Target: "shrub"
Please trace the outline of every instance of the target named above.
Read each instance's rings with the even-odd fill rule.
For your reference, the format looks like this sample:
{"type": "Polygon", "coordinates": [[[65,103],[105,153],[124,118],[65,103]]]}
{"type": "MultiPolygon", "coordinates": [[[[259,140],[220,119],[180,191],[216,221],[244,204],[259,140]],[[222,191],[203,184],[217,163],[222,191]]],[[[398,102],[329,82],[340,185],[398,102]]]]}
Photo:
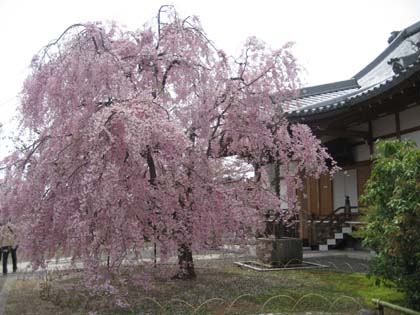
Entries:
{"type": "Polygon", "coordinates": [[[361,201],[370,207],[367,216],[367,224],[363,232],[365,238],[363,243],[377,252],[377,256],[371,261],[371,273],[385,280],[391,280],[401,290],[405,292],[409,306],[415,309],[420,309],[420,165],[420,151],[412,141],[380,141],[377,145],[377,154],[374,160],[371,176],[366,185],[365,193],[361,201]]]}

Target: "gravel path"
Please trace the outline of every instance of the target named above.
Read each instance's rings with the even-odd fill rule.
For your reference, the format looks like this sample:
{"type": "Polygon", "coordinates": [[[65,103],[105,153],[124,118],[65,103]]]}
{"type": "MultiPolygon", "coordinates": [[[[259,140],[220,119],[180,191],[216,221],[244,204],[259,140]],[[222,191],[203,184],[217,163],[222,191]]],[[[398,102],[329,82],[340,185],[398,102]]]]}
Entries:
{"type": "Polygon", "coordinates": [[[0,275],[0,315],[3,315],[5,310],[6,300],[7,302],[8,288],[16,281],[16,277],[17,278],[15,274],[9,274],[6,276],[0,275]]]}

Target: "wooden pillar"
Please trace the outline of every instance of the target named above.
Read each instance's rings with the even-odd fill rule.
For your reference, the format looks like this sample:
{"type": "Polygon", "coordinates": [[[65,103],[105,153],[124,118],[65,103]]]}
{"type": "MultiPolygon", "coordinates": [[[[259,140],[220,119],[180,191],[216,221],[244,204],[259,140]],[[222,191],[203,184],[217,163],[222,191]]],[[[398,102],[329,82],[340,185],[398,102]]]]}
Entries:
{"type": "Polygon", "coordinates": [[[320,214],[319,209],[319,181],[313,177],[309,177],[311,178],[308,178],[308,214],[310,217],[315,216],[313,215],[317,216],[320,214]]]}
{"type": "Polygon", "coordinates": [[[299,192],[300,202],[301,200],[299,215],[299,237],[302,239],[307,239],[308,237],[308,225],[307,223],[308,217],[309,199],[308,201],[309,195],[309,179],[307,178],[303,178],[303,190],[299,192]]]}
{"type": "Polygon", "coordinates": [[[330,174],[322,174],[319,180],[319,193],[320,191],[319,198],[319,214],[322,216],[330,215],[333,210],[333,198],[332,185],[332,181],[329,175],[330,174]]]}
{"type": "Polygon", "coordinates": [[[369,137],[368,139],[369,151],[371,157],[374,153],[373,142],[373,131],[372,122],[370,119],[368,122],[368,129],[369,137]]]}
{"type": "MultiPolygon", "coordinates": [[[[365,165],[367,166],[362,166],[357,168],[357,191],[358,197],[359,197],[364,194],[365,189],[365,185],[369,178],[370,178],[371,170],[371,166],[369,165],[365,165]]],[[[359,207],[364,205],[359,204],[359,207]]]]}

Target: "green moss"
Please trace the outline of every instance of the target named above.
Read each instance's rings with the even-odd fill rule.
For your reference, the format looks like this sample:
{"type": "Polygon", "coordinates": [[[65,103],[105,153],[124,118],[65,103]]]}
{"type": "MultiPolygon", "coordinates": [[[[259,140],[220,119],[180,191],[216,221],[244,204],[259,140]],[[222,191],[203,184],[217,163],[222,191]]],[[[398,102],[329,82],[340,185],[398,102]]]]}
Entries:
{"type": "Polygon", "coordinates": [[[370,278],[365,275],[361,274],[347,274],[345,282],[337,282],[333,281],[336,287],[340,290],[352,292],[355,295],[363,297],[366,303],[371,303],[371,300],[375,298],[378,299],[401,305],[405,305],[405,297],[403,293],[399,291],[394,287],[385,286],[382,281],[378,286],[374,278],[370,278]]]}
{"type": "MultiPolygon", "coordinates": [[[[365,275],[356,273],[351,274],[328,271],[296,271],[292,273],[296,285],[284,285],[284,283],[274,284],[272,287],[265,290],[255,298],[255,302],[259,304],[263,304],[271,297],[284,294],[292,297],[296,300],[306,296],[302,303],[303,310],[307,306],[312,306],[312,310],[326,310],[332,302],[334,309],[339,307],[344,311],[349,311],[354,308],[360,306],[371,308],[373,307],[371,300],[374,298],[404,306],[404,294],[400,292],[394,287],[379,286],[375,284],[375,279],[372,279],[365,275]],[[324,300],[326,298],[328,302],[324,300]]],[[[271,301],[267,310],[272,311],[282,311],[287,310],[292,304],[285,296],[271,301]]]]}

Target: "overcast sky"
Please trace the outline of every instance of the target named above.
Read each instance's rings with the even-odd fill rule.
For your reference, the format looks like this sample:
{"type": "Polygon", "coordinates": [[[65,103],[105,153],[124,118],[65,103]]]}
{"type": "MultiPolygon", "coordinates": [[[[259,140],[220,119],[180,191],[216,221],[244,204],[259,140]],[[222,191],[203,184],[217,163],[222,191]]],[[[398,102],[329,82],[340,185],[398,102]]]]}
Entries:
{"type": "Polygon", "coordinates": [[[70,1],[48,0],[0,0],[0,121],[3,125],[6,133],[13,125],[8,122],[13,115],[18,99],[18,95],[32,56],[44,45],[61,34],[66,27],[77,22],[114,20],[132,29],[138,28],[155,17],[160,6],[164,4],[174,4],[182,16],[195,15],[199,16],[208,35],[218,47],[233,55],[248,36],[257,36],[276,49],[289,40],[295,42],[295,55],[306,70],[302,78],[306,85],[314,85],[349,79],[377,56],[387,45],[387,39],[391,31],[400,30],[420,20],[420,0],[279,0],[275,1],[221,0],[202,1],[198,0],[113,0],[74,0],[70,1]]]}

